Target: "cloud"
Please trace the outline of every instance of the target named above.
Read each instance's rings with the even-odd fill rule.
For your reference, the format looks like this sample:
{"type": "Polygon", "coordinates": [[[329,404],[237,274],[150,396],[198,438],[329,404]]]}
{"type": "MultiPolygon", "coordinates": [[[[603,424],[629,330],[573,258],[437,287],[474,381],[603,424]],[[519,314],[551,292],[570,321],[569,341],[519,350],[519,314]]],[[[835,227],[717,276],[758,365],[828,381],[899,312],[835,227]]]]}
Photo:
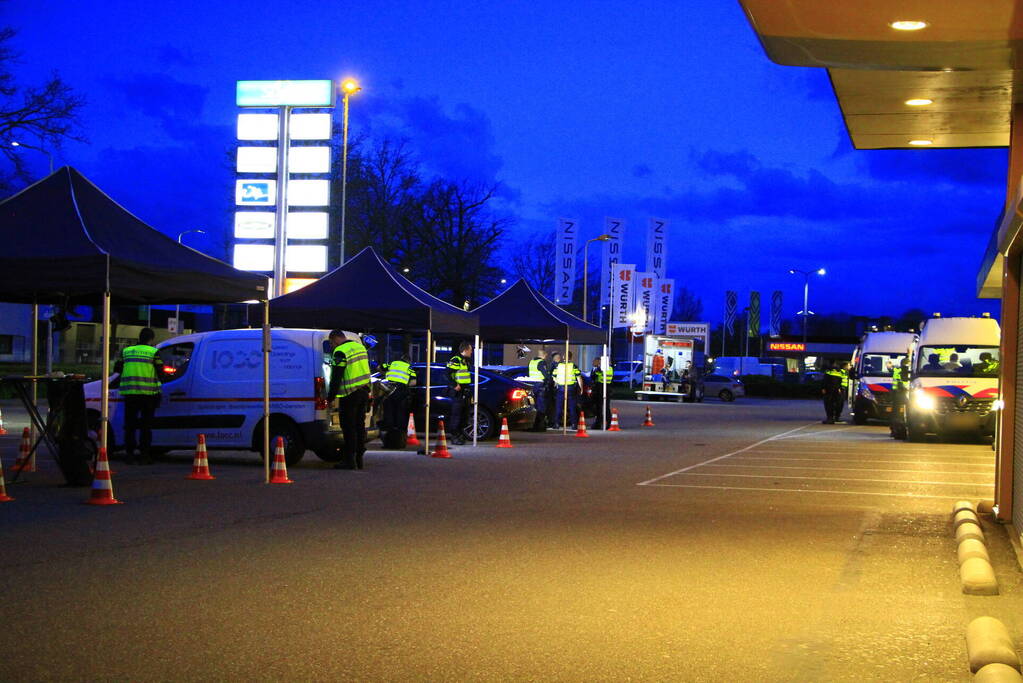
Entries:
{"type": "Polygon", "coordinates": [[[157,121],[166,135],[175,140],[192,143],[205,127],[199,122],[207,100],[208,88],[196,84],[183,82],[163,73],[141,73],[118,79],[110,78],[103,81],[123,103],[126,110],[138,112],[157,121]]]}
{"type": "Polygon", "coordinates": [[[169,44],[159,46],[157,57],[161,65],[165,67],[178,66],[190,67],[195,65],[196,61],[194,57],[187,54],[178,48],[169,44]]]}
{"type": "Polygon", "coordinates": [[[632,175],[637,178],[643,178],[651,176],[653,172],[650,166],[646,164],[637,164],[632,167],[632,175]]]}
{"type": "Polygon", "coordinates": [[[930,150],[881,150],[860,152],[858,161],[872,178],[889,181],[923,181],[946,184],[1004,186],[1006,179],[1006,168],[1008,153],[1007,149],[934,149],[930,150]]]}

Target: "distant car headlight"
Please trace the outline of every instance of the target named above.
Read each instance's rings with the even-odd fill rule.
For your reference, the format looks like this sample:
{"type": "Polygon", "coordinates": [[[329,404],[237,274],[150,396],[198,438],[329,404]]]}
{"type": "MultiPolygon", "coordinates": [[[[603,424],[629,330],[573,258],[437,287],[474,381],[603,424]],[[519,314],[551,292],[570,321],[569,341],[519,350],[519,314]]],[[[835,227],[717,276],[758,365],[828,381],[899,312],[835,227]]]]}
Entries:
{"type": "Polygon", "coordinates": [[[931,395],[922,390],[919,389],[914,392],[913,401],[916,408],[923,410],[934,410],[937,404],[936,399],[931,395]]]}

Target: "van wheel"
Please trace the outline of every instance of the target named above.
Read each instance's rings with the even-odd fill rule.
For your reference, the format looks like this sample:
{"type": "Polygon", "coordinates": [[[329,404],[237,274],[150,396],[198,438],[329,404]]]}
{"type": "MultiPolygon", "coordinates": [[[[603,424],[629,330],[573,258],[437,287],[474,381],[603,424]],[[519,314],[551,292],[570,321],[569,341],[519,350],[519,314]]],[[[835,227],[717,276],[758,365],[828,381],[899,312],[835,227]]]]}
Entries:
{"type": "Polygon", "coordinates": [[[314,451],[314,452],[318,458],[327,463],[336,463],[341,461],[342,457],[342,452],[340,448],[329,446],[324,446],[314,451]]]}
{"type": "Polygon", "coordinates": [[[722,389],[718,395],[719,399],[723,401],[728,402],[734,401],[734,395],[731,391],[727,389],[722,389]]]}
{"type": "MultiPolygon", "coordinates": [[[[270,424],[270,435],[271,461],[278,437],[283,438],[286,464],[292,466],[298,463],[305,454],[305,445],[300,431],[293,421],[284,417],[271,417],[270,424]]],[[[254,440],[257,445],[257,450],[262,452],[262,422],[257,427],[254,436],[254,440]]]]}
{"type": "Polygon", "coordinates": [[[867,424],[867,418],[865,412],[866,411],[858,410],[853,414],[853,424],[861,426],[867,424]]]}
{"type": "Polygon", "coordinates": [[[906,429],[906,437],[909,442],[920,442],[924,440],[926,435],[925,431],[911,422],[908,422],[906,429]]]}

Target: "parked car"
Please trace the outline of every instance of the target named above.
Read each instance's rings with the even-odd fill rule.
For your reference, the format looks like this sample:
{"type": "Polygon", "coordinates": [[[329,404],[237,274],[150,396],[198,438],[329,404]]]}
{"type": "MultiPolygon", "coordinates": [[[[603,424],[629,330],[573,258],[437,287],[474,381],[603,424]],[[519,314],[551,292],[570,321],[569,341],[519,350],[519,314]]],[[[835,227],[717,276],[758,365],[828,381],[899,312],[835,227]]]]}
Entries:
{"type": "Polygon", "coordinates": [[[719,374],[710,374],[703,377],[704,391],[705,396],[714,396],[723,401],[730,402],[735,400],[735,398],[745,396],[745,390],[742,381],[737,378],[719,374]]]}
{"type": "Polygon", "coordinates": [[[634,384],[641,387],[644,379],[644,369],[642,361],[616,361],[614,365],[613,377],[612,381],[615,383],[630,383],[630,378],[634,384]]]}
{"type": "MultiPolygon", "coordinates": [[[[500,429],[502,418],[508,418],[509,429],[522,431],[532,428],[536,414],[535,402],[532,387],[525,383],[516,381],[500,373],[484,368],[480,371],[478,423],[477,438],[482,440],[496,437],[500,429]]],[[[431,369],[431,432],[436,428],[436,421],[449,415],[450,399],[447,395],[447,370],[443,364],[432,364],[431,369]]],[[[416,396],[414,411],[417,428],[422,429],[425,423],[425,407],[424,398],[426,389],[425,364],[412,364],[417,375],[416,396]]],[[[462,435],[468,440],[472,438],[471,409],[462,435]]]]}

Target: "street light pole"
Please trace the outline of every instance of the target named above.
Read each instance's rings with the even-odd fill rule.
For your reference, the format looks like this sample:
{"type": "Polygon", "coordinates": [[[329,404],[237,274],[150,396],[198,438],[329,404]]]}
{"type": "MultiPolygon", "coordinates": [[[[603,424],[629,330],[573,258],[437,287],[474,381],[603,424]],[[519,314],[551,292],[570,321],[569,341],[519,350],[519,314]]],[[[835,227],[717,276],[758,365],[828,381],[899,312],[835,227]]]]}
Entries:
{"type": "MultiPolygon", "coordinates": [[[[204,230],[200,229],[189,229],[179,233],[177,237],[177,243],[182,244],[183,236],[190,233],[197,233],[206,234],[204,230]]],[[[175,333],[179,333],[180,330],[183,329],[180,318],[180,305],[178,304],[175,308],[175,316],[176,326],[175,333]]]]}
{"type": "Polygon", "coordinates": [[[11,141],[11,146],[16,147],[23,147],[44,153],[46,154],[49,160],[49,171],[51,175],[54,170],[54,159],[52,154],[47,149],[19,142],[20,141],[11,141]]]}
{"type": "Polygon", "coordinates": [[[353,79],[347,79],[342,82],[341,86],[343,93],[343,139],[341,205],[340,226],[340,255],[339,266],[345,263],[346,203],[347,168],[348,162],[348,138],[349,116],[349,99],[351,95],[362,90],[353,79]]]}
{"type": "Polygon", "coordinates": [[[826,274],[826,269],[822,267],[814,271],[806,271],[799,269],[789,269],[789,274],[800,274],[804,276],[804,304],[802,312],[803,317],[802,326],[802,338],[804,353],[805,355],[807,341],[808,319],[810,312],[808,306],[808,298],[809,282],[811,275],[816,274],[822,276],[826,274]]]}
{"type": "Polygon", "coordinates": [[[603,234],[599,236],[586,241],[584,245],[584,274],[583,291],[582,316],[583,320],[588,322],[587,313],[588,283],[588,247],[591,242],[600,241],[605,242],[611,239],[611,235],[603,234]]]}

